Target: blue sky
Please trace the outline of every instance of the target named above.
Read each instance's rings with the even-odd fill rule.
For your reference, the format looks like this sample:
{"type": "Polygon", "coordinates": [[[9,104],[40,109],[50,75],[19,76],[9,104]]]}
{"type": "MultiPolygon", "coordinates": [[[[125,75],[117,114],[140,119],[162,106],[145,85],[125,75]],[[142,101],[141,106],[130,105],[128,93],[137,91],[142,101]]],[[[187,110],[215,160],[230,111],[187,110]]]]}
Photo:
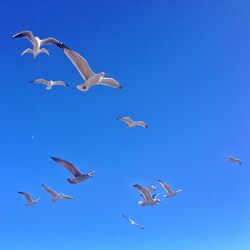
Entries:
{"type": "Polygon", "coordinates": [[[0,53],[1,73],[0,110],[2,118],[0,123],[1,181],[2,198],[0,232],[0,249],[11,250],[66,250],[70,249],[107,250],[142,250],[246,250],[250,249],[250,189],[249,185],[250,109],[250,75],[249,71],[250,53],[250,8],[249,1],[224,0],[220,1],[89,1],[17,1],[1,1],[1,38],[0,53]],[[124,86],[124,91],[99,86],[91,89],[86,93],[78,91],[75,86],[82,83],[82,79],[72,64],[60,50],[53,46],[46,46],[54,56],[40,55],[34,60],[31,55],[20,56],[21,52],[32,45],[25,39],[10,40],[11,35],[23,30],[30,30],[41,38],[52,36],[62,41],[85,57],[95,72],[105,71],[124,86]],[[183,193],[170,200],[163,200],[163,190],[158,186],[163,203],[153,208],[138,206],[138,192],[132,188],[131,184],[155,185],[158,177],[167,182],[174,188],[183,188],[183,193]],[[78,185],[71,185],[65,180],[70,176],[68,172],[50,159],[51,155],[60,157],[75,163],[82,171],[97,170],[94,178],[78,185]],[[52,204],[49,195],[40,188],[43,183],[59,191],[77,197],[76,201],[61,201],[52,204]],[[40,77],[55,80],[63,80],[70,84],[69,88],[56,87],[49,92],[41,85],[31,85],[29,81],[40,77]],[[116,121],[117,117],[127,115],[139,120],[143,118],[149,125],[149,129],[138,128],[127,130],[122,122],[116,121]],[[25,200],[16,193],[20,190],[30,192],[36,197],[44,197],[37,206],[23,207],[25,200]],[[123,212],[145,226],[144,232],[132,226],[120,216],[123,212]],[[235,155],[242,159],[242,166],[226,164],[225,157],[235,155]]]}

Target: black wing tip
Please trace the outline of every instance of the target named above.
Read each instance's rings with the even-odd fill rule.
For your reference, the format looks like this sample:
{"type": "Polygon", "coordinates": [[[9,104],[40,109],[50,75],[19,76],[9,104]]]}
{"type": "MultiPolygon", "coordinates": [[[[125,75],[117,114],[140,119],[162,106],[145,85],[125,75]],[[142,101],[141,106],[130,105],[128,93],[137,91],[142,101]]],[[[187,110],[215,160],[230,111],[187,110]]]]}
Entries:
{"type": "Polygon", "coordinates": [[[147,129],[150,127],[147,125],[144,127],[147,129]]]}
{"type": "Polygon", "coordinates": [[[67,181],[71,184],[78,184],[74,182],[70,179],[70,178],[67,178],[67,181]]]}
{"type": "Polygon", "coordinates": [[[31,80],[30,83],[34,83],[35,81],[36,80],[31,80]]]}
{"type": "Polygon", "coordinates": [[[63,43],[59,41],[57,44],[58,47],[64,50],[66,49],[71,50],[70,48],[63,43]]]}
{"type": "Polygon", "coordinates": [[[52,156],[50,158],[55,161],[58,161],[59,159],[59,158],[52,156]]]}

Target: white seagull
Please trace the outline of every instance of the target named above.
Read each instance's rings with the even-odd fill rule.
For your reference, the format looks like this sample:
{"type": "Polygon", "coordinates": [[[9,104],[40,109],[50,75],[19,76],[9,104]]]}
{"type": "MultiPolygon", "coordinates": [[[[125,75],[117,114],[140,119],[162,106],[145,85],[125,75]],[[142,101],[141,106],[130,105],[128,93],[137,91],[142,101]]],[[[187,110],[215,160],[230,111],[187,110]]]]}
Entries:
{"type": "Polygon", "coordinates": [[[54,190],[47,186],[43,184],[42,185],[42,186],[48,193],[52,195],[52,201],[54,201],[54,202],[61,199],[75,200],[76,199],[72,197],[64,194],[55,192],[54,190]]]}
{"type": "Polygon", "coordinates": [[[33,199],[31,195],[27,193],[19,191],[18,193],[22,195],[27,199],[28,203],[24,205],[27,206],[31,206],[37,204],[35,203],[39,203],[37,202],[42,198],[33,199]]]}
{"type": "Polygon", "coordinates": [[[149,205],[152,206],[156,205],[162,201],[158,199],[157,200],[158,193],[153,195],[153,197],[150,192],[147,188],[146,188],[140,185],[136,184],[134,184],[133,187],[141,192],[141,196],[142,195],[144,199],[143,201],[139,201],[139,205],[141,206],[145,206],[149,205]]]}
{"type": "Polygon", "coordinates": [[[84,181],[90,178],[93,178],[93,173],[94,175],[95,171],[88,172],[87,174],[83,174],[71,163],[67,161],[60,159],[56,157],[51,157],[51,159],[52,159],[63,166],[71,172],[75,177],[76,178],[69,178],[67,179],[69,183],[74,184],[76,184],[84,181]]]}
{"type": "Polygon", "coordinates": [[[123,217],[129,221],[131,221],[129,222],[133,225],[135,225],[141,229],[144,230],[144,227],[140,225],[135,221],[127,217],[126,215],[122,214],[123,217]]]}
{"type": "Polygon", "coordinates": [[[127,123],[128,124],[127,128],[133,128],[137,126],[140,126],[144,128],[148,128],[148,125],[143,121],[134,121],[129,117],[119,117],[121,118],[117,118],[117,120],[123,121],[127,123]]]}
{"type": "MultiPolygon", "coordinates": [[[[122,86],[115,80],[116,79],[104,77],[108,75],[108,74],[103,72],[99,73],[94,73],[88,64],[88,63],[81,55],[74,51],[70,49],[66,46],[62,45],[64,52],[66,55],[71,61],[77,69],[80,74],[85,81],[84,83],[77,86],[78,89],[82,91],[87,91],[92,87],[96,85],[103,85],[108,86],[114,88],[122,89],[122,86]]],[[[60,43],[59,48],[61,45],[60,43]]]]}
{"type": "Polygon", "coordinates": [[[39,83],[43,84],[47,86],[46,88],[47,90],[51,90],[52,88],[52,86],[57,85],[65,86],[69,86],[68,84],[64,82],[59,80],[55,81],[50,80],[50,81],[43,79],[35,79],[37,80],[32,80],[31,83],[39,83]]]}
{"type": "Polygon", "coordinates": [[[183,191],[182,189],[176,190],[176,191],[172,189],[169,185],[165,183],[160,180],[158,180],[158,182],[168,193],[168,194],[163,196],[166,198],[170,198],[173,197],[177,194],[183,191]]]}
{"type": "Polygon", "coordinates": [[[231,163],[238,163],[240,166],[242,163],[240,159],[233,156],[231,156],[227,158],[227,161],[231,163]]]}
{"type": "Polygon", "coordinates": [[[45,39],[40,40],[37,36],[35,37],[31,31],[22,31],[12,36],[12,38],[27,38],[33,45],[33,49],[31,49],[29,48],[24,51],[23,51],[21,55],[24,55],[25,53],[29,53],[33,54],[33,57],[36,58],[38,54],[43,53],[44,53],[51,56],[51,54],[48,50],[44,48],[40,48],[40,46],[51,44],[57,45],[57,46],[62,48],[62,43],[59,41],[51,37],[49,37],[45,39]]]}

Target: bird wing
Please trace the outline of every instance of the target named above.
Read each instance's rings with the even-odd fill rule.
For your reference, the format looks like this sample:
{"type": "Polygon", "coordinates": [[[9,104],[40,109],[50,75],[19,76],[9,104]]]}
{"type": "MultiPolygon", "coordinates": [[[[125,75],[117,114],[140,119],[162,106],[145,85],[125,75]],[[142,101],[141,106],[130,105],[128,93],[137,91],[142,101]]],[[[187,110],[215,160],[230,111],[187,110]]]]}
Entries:
{"type": "Polygon", "coordinates": [[[64,47],[64,52],[66,55],[71,61],[77,69],[81,76],[86,80],[90,78],[90,77],[94,75],[94,72],[93,72],[88,64],[88,63],[81,55],[74,51],[70,49],[64,47]]]}
{"type": "Polygon", "coordinates": [[[63,81],[57,80],[59,81],[53,81],[53,85],[59,85],[66,86],[70,86],[68,84],[63,81]]]}
{"type": "Polygon", "coordinates": [[[172,193],[173,191],[173,190],[169,185],[165,183],[160,180],[158,180],[159,184],[167,191],[169,192],[167,193],[172,193]]]}
{"type": "Polygon", "coordinates": [[[75,199],[71,196],[65,195],[62,196],[63,199],[68,199],[73,200],[75,199]]]}
{"type": "Polygon", "coordinates": [[[48,85],[49,81],[48,81],[44,79],[35,79],[37,80],[32,80],[31,83],[39,83],[43,84],[48,85]]]}
{"type": "Polygon", "coordinates": [[[56,39],[51,37],[48,37],[48,38],[41,40],[41,46],[47,44],[53,44],[59,46],[60,48],[62,43],[56,39]]]}
{"type": "Polygon", "coordinates": [[[133,120],[129,117],[120,117],[122,118],[117,118],[117,120],[123,121],[127,123],[128,124],[134,123],[133,122],[133,120]]]}
{"type": "Polygon", "coordinates": [[[145,199],[146,200],[152,200],[152,197],[149,190],[142,186],[137,184],[134,184],[133,187],[137,189],[141,192],[145,199]]]}
{"type": "Polygon", "coordinates": [[[62,165],[67,169],[76,177],[80,176],[81,174],[81,173],[73,164],[69,162],[56,157],[51,157],[51,159],[52,159],[58,163],[62,165]]]}
{"type": "Polygon", "coordinates": [[[102,78],[101,82],[97,83],[100,85],[103,85],[115,88],[118,88],[122,89],[122,87],[115,79],[111,78],[104,78],[106,77],[102,78]]]}
{"type": "Polygon", "coordinates": [[[30,194],[23,192],[19,191],[18,193],[25,196],[25,197],[30,204],[33,200],[30,194]]]}
{"type": "Polygon", "coordinates": [[[122,215],[125,219],[129,220],[129,219],[126,215],[122,214],[122,215]]]}
{"type": "Polygon", "coordinates": [[[32,44],[34,44],[35,38],[32,32],[30,31],[24,31],[20,32],[12,36],[12,38],[23,38],[23,37],[28,39],[32,44]]]}
{"type": "Polygon", "coordinates": [[[58,196],[59,194],[52,189],[43,184],[42,183],[42,187],[44,187],[44,189],[54,197],[58,196]]]}

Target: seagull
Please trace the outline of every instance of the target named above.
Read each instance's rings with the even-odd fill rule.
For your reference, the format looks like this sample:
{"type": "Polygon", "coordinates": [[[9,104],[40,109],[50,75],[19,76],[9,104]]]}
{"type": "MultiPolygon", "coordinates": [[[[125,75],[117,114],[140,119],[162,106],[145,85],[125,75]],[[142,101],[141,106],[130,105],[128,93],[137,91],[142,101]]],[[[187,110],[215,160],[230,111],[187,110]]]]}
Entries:
{"type": "Polygon", "coordinates": [[[65,86],[69,86],[68,84],[64,82],[59,80],[55,81],[50,80],[50,81],[43,79],[35,79],[37,80],[32,80],[31,83],[39,83],[44,84],[48,87],[46,87],[47,90],[51,90],[52,86],[57,85],[65,86]]]}
{"type": "Polygon", "coordinates": [[[83,174],[71,163],[67,161],[60,159],[56,157],[51,157],[51,159],[52,159],[58,163],[62,165],[72,173],[72,174],[76,177],[71,179],[69,178],[67,179],[69,183],[74,184],[76,184],[84,181],[88,179],[93,177],[93,174],[97,171],[93,171],[86,173],[88,174],[83,174]]]}
{"type": "Polygon", "coordinates": [[[148,128],[148,125],[143,121],[134,121],[129,117],[119,117],[121,118],[117,118],[117,120],[123,121],[127,123],[128,124],[127,128],[133,128],[137,126],[140,126],[144,128],[148,128]]]}
{"type": "Polygon", "coordinates": [[[37,202],[42,198],[33,199],[31,195],[27,193],[19,191],[18,193],[22,195],[24,195],[28,202],[28,203],[24,205],[26,206],[31,206],[37,204],[35,203],[39,203],[37,202]]]}
{"type": "Polygon", "coordinates": [[[133,185],[134,188],[139,190],[144,199],[143,201],[139,201],[139,205],[142,206],[146,206],[148,205],[153,206],[161,202],[161,200],[157,199],[158,194],[155,194],[152,196],[149,190],[146,188],[140,185],[136,184],[133,185]]]}
{"type": "Polygon", "coordinates": [[[141,229],[144,230],[144,227],[140,225],[135,221],[127,217],[126,215],[122,214],[123,217],[129,221],[131,221],[129,222],[133,225],[135,225],[141,229]]]}
{"type": "Polygon", "coordinates": [[[72,197],[67,195],[62,194],[62,193],[60,194],[54,191],[54,190],[43,184],[42,185],[42,186],[46,191],[52,195],[52,201],[54,201],[54,202],[61,199],[76,200],[72,197]]]}
{"type": "Polygon", "coordinates": [[[59,47],[62,46],[65,54],[71,61],[77,69],[80,74],[85,81],[84,83],[77,86],[77,88],[81,91],[87,91],[92,87],[96,85],[103,85],[108,86],[114,88],[122,89],[122,87],[115,79],[105,77],[109,74],[103,72],[99,73],[94,73],[88,64],[88,63],[81,55],[62,44],[60,44],[59,47]]]}
{"type": "Polygon", "coordinates": [[[240,159],[233,156],[231,156],[227,158],[228,162],[233,163],[238,163],[240,166],[242,164],[240,159]]]}
{"type": "Polygon", "coordinates": [[[40,40],[39,37],[35,37],[31,31],[22,31],[12,36],[12,38],[27,38],[33,45],[33,49],[27,48],[29,49],[24,50],[21,55],[23,55],[27,53],[29,53],[33,54],[33,58],[36,58],[38,54],[43,53],[47,54],[47,55],[51,56],[51,54],[47,49],[43,48],[40,49],[40,46],[51,44],[57,45],[57,46],[62,48],[62,43],[59,41],[51,37],[45,38],[47,39],[40,40]]]}
{"type": "Polygon", "coordinates": [[[165,183],[160,180],[158,180],[158,182],[168,193],[168,194],[163,196],[166,198],[170,198],[173,197],[177,194],[183,191],[182,189],[181,189],[174,191],[169,185],[165,183]]]}

